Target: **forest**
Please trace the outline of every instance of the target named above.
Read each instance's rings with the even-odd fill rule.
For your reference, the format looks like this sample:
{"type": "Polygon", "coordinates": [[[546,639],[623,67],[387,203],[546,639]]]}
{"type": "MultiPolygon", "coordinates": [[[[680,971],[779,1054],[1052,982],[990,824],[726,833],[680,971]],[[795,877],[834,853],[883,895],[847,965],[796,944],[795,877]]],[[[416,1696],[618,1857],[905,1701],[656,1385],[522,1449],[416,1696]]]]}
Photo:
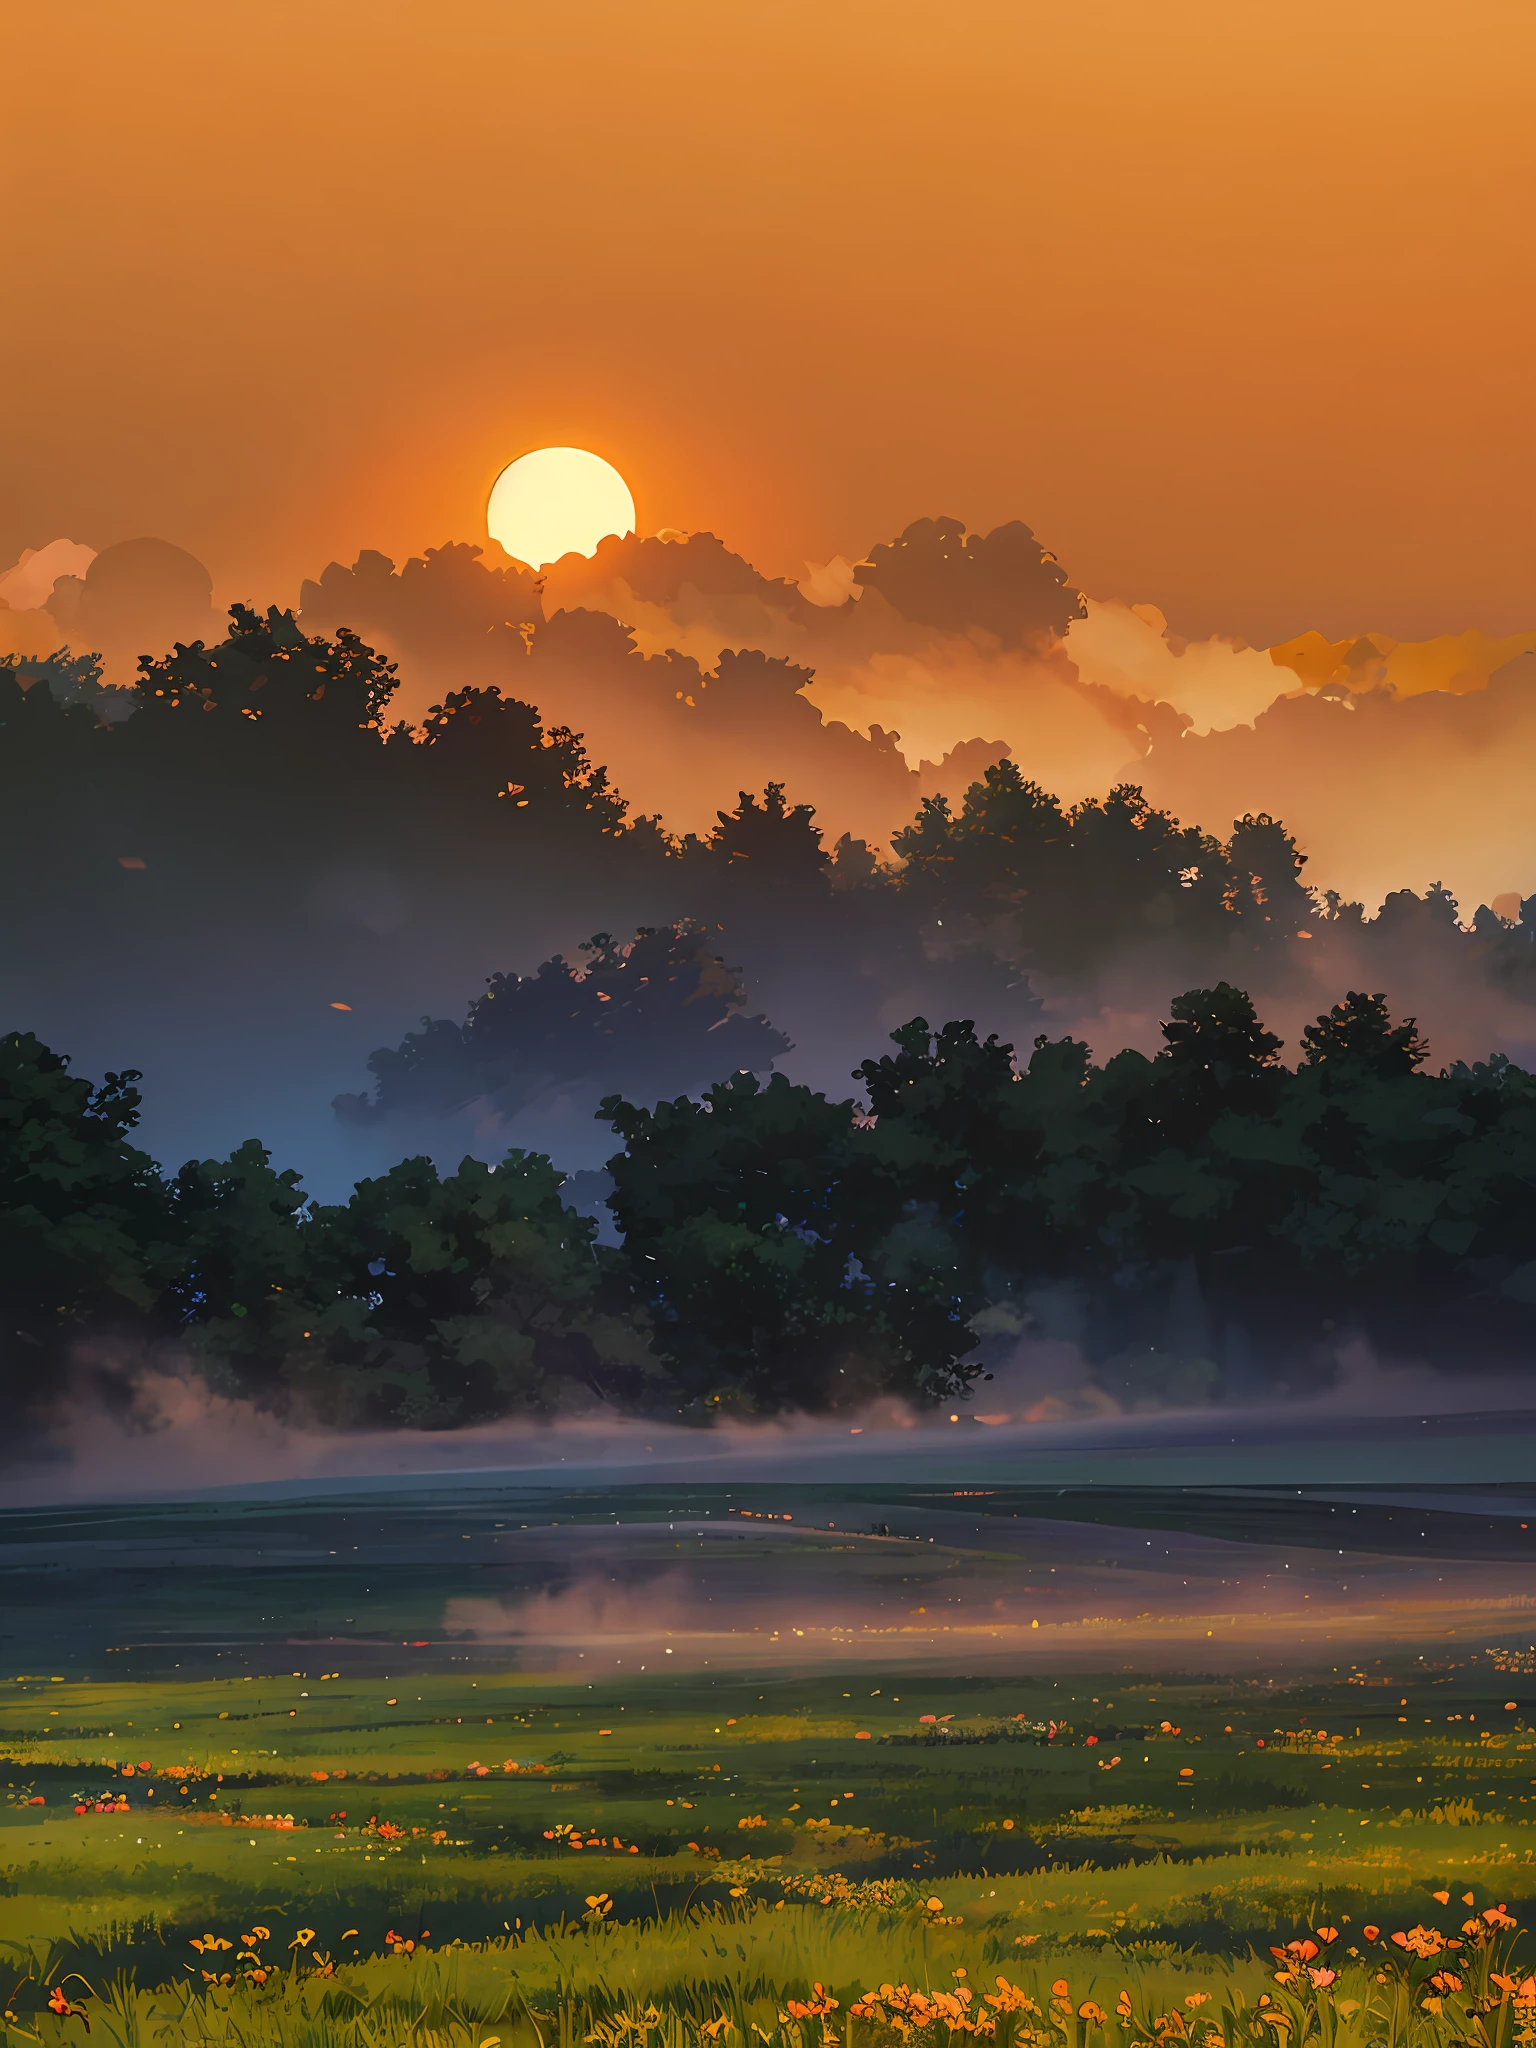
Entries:
{"type": "MultiPolygon", "coordinates": [[[[603,1403],[680,1416],[853,1408],[882,1392],[925,1404],[964,1397],[1028,1334],[1075,1344],[1104,1396],[1127,1407],[1325,1386],[1348,1339],[1443,1366],[1523,1367],[1536,1343],[1536,1081],[1504,1053],[1434,1066],[1426,1037],[1379,992],[1429,975],[1524,1010],[1536,1003],[1536,899],[1464,922],[1448,890],[1392,892],[1376,915],[1304,879],[1306,858],[1280,819],[1250,812],[1218,832],[1173,817],[1130,783],[1066,804],[1002,756],[954,793],[923,793],[887,846],[824,834],[794,785],[771,779],[692,833],[635,812],[579,734],[493,682],[464,681],[412,723],[394,715],[399,669],[345,623],[327,637],[280,610],[234,606],[226,638],[143,659],[130,689],[70,653],[0,667],[0,777],[11,868],[30,877],[7,906],[13,1011],[58,970],[94,977],[97,1043],[133,987],[175,989],[175,1058],[208,1065],[245,1138],[167,1171],[135,1135],[157,1092],[131,1060],[92,1083],[46,1033],[12,1029],[0,1053],[5,1388],[17,1411],[45,1421],[84,1379],[107,1388],[154,1356],[188,1359],[219,1388],[323,1422],[451,1427],[511,1412],[556,1413],[603,1403]],[[312,1196],[274,1138],[218,1005],[248,996],[263,1057],[310,1066],[260,1007],[272,991],[353,1031],[355,1083],[326,1110],[338,1144],[370,1143],[382,1169],[312,1196]],[[507,906],[544,905],[551,931],[585,918],[591,938],[520,974],[510,962],[390,1044],[355,1036],[402,977],[440,986],[506,928],[507,906]],[[1136,986],[1157,1017],[1156,1044],[1096,1052],[1062,1021],[1074,1000],[1136,986]],[[590,1125],[574,1164],[520,1141],[516,1120],[554,1101],[590,1125]],[[1324,993],[1289,1052],[1259,1013],[1324,993]]],[[[786,662],[755,653],[692,683],[761,725],[797,695],[786,662]]],[[[565,613],[508,626],[519,662],[534,663],[547,636],[614,626],[565,613]]],[[[908,606],[917,570],[876,554],[875,570],[908,606]]],[[[993,626],[1026,637],[1061,625],[1018,608],[993,626]]],[[[1035,595],[1068,603],[1037,549],[1035,595]]]]}
{"type": "Polygon", "coordinates": [[[740,1069],[700,1092],[647,1106],[611,1095],[599,1112],[618,1144],[608,1163],[617,1246],[563,1199],[563,1177],[546,1157],[515,1150],[493,1166],[468,1157],[449,1175],[419,1156],[358,1184],[345,1204],[313,1203],[257,1140],[167,1176],[133,1142],[138,1076],[115,1072],[94,1085],[28,1034],[0,1040],[0,1196],[8,1399],[41,1421],[84,1369],[108,1383],[127,1361],[174,1341],[222,1388],[326,1421],[447,1427],[517,1411],[550,1414],[607,1402],[674,1415],[852,1409],[885,1392],[923,1403],[957,1398],[985,1373],[982,1339],[1044,1328],[1078,1338],[1108,1392],[1129,1407],[1325,1385],[1340,1329],[1447,1365],[1527,1363],[1536,1333],[1536,1079],[1502,1059],[1431,1075],[1412,1019],[1394,1024],[1381,997],[1351,993],[1308,1029],[1294,1070],[1242,991],[1224,982],[1175,999],[1157,1057],[1126,1051],[1098,1068],[1081,1042],[1038,1037],[1026,1062],[967,1022],[911,1021],[857,1071],[862,1095],[842,1098],[740,1069]]]}

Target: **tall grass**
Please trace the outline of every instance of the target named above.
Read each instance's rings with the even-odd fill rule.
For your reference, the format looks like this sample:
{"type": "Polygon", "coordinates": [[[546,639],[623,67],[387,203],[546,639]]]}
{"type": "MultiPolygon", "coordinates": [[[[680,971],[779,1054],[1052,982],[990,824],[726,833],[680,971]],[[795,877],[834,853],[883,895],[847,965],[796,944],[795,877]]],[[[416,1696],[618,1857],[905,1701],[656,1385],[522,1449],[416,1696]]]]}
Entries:
{"type": "Polygon", "coordinates": [[[1536,1989],[1509,1960],[1513,1937],[1479,1949],[1456,1994],[1436,1998],[1424,1962],[1409,1968],[1384,1941],[1359,1954],[1337,1937],[1338,1968],[1326,1985],[1256,1954],[1228,1959],[1154,1943],[1101,1946],[1031,1959],[1027,1945],[999,1955],[996,1931],[938,1917],[740,1901],[614,1924],[599,1896],[583,1921],[434,1949],[394,1944],[396,1953],[335,1965],[315,1945],[242,1972],[235,1945],[203,1954],[179,1981],[150,1986],[126,1971],[94,1981],[59,1950],[19,1957],[4,2038],[46,2048],[92,2035],[121,2048],[186,2042],[228,2048],[961,2048],[977,2038],[995,2048],[1494,2048],[1536,2048],[1536,1989]]]}

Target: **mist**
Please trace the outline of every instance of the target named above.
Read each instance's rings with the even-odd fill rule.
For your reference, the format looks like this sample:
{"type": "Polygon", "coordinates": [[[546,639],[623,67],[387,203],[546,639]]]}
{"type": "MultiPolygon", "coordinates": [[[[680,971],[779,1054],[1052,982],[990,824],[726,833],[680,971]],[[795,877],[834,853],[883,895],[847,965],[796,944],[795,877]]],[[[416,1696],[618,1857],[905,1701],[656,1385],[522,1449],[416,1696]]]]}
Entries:
{"type": "MultiPolygon", "coordinates": [[[[707,836],[742,791],[781,781],[853,880],[862,861],[893,870],[890,841],[934,795],[957,809],[986,767],[1006,757],[1069,806],[1132,780],[1182,821],[1222,834],[1246,811],[1282,818],[1306,857],[1306,885],[1364,907],[1360,920],[1308,920],[1309,938],[1247,965],[1244,980],[1287,1040],[1346,985],[1381,987],[1426,1025],[1437,1058],[1529,1057],[1535,1043],[1528,978],[1498,938],[1535,882],[1518,781],[1536,695],[1520,635],[1408,643],[1311,635],[1266,651],[1230,639],[1182,640],[1153,605],[1079,596],[1026,527],[1000,528],[963,589],[950,589],[944,555],[960,523],[929,520],[864,564],[809,565],[801,585],[764,576],[710,535],[604,542],[590,561],[568,556],[540,581],[494,547],[433,549],[399,569],[373,553],[304,584],[300,622],[308,632],[353,627],[400,666],[390,716],[416,728],[454,690],[499,687],[577,732],[636,816],[655,815],[664,832],[707,836]],[[1456,920],[1491,902],[1479,946],[1464,943],[1456,920]]],[[[399,1136],[337,1126],[330,1100],[367,1085],[366,1060],[428,1017],[459,1018],[494,973],[525,973],[591,937],[693,914],[720,928],[721,957],[744,973],[743,1000],[794,1041],[781,1069],[833,1090],[907,1015],[969,1015],[1013,1038],[1042,1027],[1085,1037],[1097,1055],[1155,1046],[1159,1016],[1181,983],[1217,971],[1210,958],[1177,960],[1157,927],[1104,948],[1090,970],[1065,973],[1034,949],[978,974],[933,927],[847,914],[811,926],[609,848],[540,846],[536,889],[418,804],[375,811],[270,790],[271,838],[224,849],[192,781],[172,800],[190,828],[159,852],[142,805],[102,809],[81,785],[19,790],[10,858],[37,872],[39,886],[13,912],[4,1012],[95,1070],[132,1065],[147,1075],[147,1142],[169,1160],[219,1151],[257,1132],[325,1193],[398,1155],[399,1136]]],[[[216,635],[207,575],[185,552],[147,541],[92,552],[60,541],[9,571],[0,631],[28,678],[58,645],[103,649],[111,717],[139,652],[165,656],[177,638],[216,635]]],[[[517,1141],[551,1149],[575,1171],[601,1165],[595,1086],[554,1092],[513,1123],[486,1111],[405,1134],[439,1159],[517,1141]]]]}
{"type": "MultiPolygon", "coordinates": [[[[1013,1079],[1086,1057],[1096,1100],[1158,1087],[1175,1005],[1233,989],[1289,1073],[1348,992],[1381,991],[1380,1032],[1401,1031],[1450,1093],[1434,1116],[1459,1130],[1520,1112],[1501,1077],[1536,1063],[1536,894],[1524,895],[1525,829],[1515,781],[1536,699],[1536,657],[1518,636],[1298,638],[1269,649],[1179,635],[1154,605],[1090,596],[1021,520],[980,533],[940,516],[792,581],[766,576],[709,533],[615,538],[544,573],[461,543],[396,563],[370,550],[303,583],[298,612],[239,604],[217,622],[208,572],[182,549],[143,539],[94,553],[68,541],[31,554],[6,576],[4,857],[29,883],[7,900],[3,1021],[95,1075],[141,1074],[137,1143],[165,1169],[233,1188],[222,1161],[253,1140],[310,1204],[381,1204],[402,1158],[433,1161],[439,1200],[460,1163],[547,1154],[602,1246],[623,1248],[620,1136],[661,1105],[789,1080],[859,1130],[893,1036],[967,1021],[1014,1052],[1013,1079]]],[[[1403,1351],[1412,1284],[1292,1278],[1270,1312],[1228,1285],[1239,1244],[1150,1253],[1130,1314],[1119,1282],[1023,1269],[1001,1242],[935,1351],[934,1400],[984,1368],[1053,1358],[1039,1392],[981,1410],[1040,1423],[1289,1387],[1310,1393],[1346,1382],[1349,1343],[1403,1351]]],[[[1469,1343],[1502,1371],[1523,1359],[1530,1278],[1502,1208],[1422,1328],[1425,1360],[1454,1371],[1469,1343]]],[[[602,1298],[601,1371],[572,1336],[540,1401],[637,1398],[675,1308],[629,1249],[623,1302],[602,1298]]],[[[482,1412],[502,1342],[466,1295],[409,1342],[468,1346],[443,1424],[482,1412]]],[[[853,1403],[888,1370],[852,1347],[824,1357],[787,1336],[779,1401],[853,1403]]],[[[1344,1156],[1302,1127],[1279,1140],[1287,1171],[1316,1177],[1320,1239],[1341,1259],[1345,1212],[1379,1267],[1393,1241],[1324,1184],[1344,1156]]],[[[1431,1249],[1467,1248],[1463,1176],[1494,1188],[1476,1147],[1415,1193],[1431,1249]]],[[[232,1323],[221,1343],[267,1386],[265,1407],[304,1423],[299,1357],[262,1364],[232,1323]]],[[[331,1429],[425,1402],[406,1349],[391,1409],[365,1374],[322,1418],[331,1429]]],[[[366,1301],[396,1252],[379,1236],[369,1264],[353,1244],[315,1299],[366,1301]]],[[[932,1190],[863,1250],[910,1274],[907,1238],[939,1225],[932,1190]]],[[[145,1282],[161,1322],[212,1313],[187,1275],[145,1282]]],[[[1314,1228],[1253,1193],[1262,1242],[1314,1228]]],[[[1200,1198],[1216,1216],[1250,1166],[1225,1162],[1200,1198]]],[[[1146,1201],[1134,1143],[1118,1167],[1133,1206],[1146,1201]]],[[[1077,1233],[1107,1258],[1108,1226],[1083,1214],[1077,1233]]],[[[680,1399],[713,1403],[712,1364],[680,1399]]],[[[1373,1141],[1396,1174],[1389,1120],[1373,1141]]]]}

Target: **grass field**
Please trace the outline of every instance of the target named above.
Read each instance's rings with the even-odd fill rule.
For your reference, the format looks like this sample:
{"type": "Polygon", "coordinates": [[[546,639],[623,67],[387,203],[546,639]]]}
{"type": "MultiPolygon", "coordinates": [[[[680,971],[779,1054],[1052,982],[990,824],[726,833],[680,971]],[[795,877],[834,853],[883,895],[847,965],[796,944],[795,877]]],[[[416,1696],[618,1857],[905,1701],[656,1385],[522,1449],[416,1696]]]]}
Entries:
{"type": "MultiPolygon", "coordinates": [[[[3,1930],[18,1957],[17,2031],[36,2033],[45,1984],[100,1994],[126,1971],[142,1990],[173,1983],[248,2022],[308,1981],[307,1997],[452,2007],[483,2027],[531,2026],[527,2011],[581,2006],[585,2020],[654,2004],[677,2013],[778,2011],[822,1981],[842,2012],[881,1982],[951,1990],[1005,1976],[1047,2008],[1057,1978],[1109,2009],[1125,1987],[1174,2005],[1176,1987],[1274,1997],[1268,1948],[1335,1925],[1339,1952],[1373,1953],[1359,1929],[1460,1928],[1463,1895],[1521,1918],[1536,1891],[1536,1743],[1513,1692],[1523,1679],[1484,1655],[1395,1675],[1371,1666],[1304,1688],[1098,1679],[867,1682],[856,1674],[705,1679],[695,1673],[603,1685],[549,1675],[332,1677],[320,1670],[96,1686],[17,1677],[1,1707],[7,1803],[0,1842],[3,1930]],[[260,1987],[239,1979],[286,1964],[260,1987]]],[[[164,1993],[145,2012],[171,2018],[164,1993]]]]}
{"type": "MultiPolygon", "coordinates": [[[[174,1561],[132,1559],[143,1583],[106,1601],[86,1565],[41,1558],[33,1523],[13,1541],[4,1618],[32,1664],[0,1689],[0,1918],[8,2037],[50,2043],[91,2032],[136,2048],[157,2040],[610,2048],[817,2048],[968,2036],[1062,2048],[1408,2043],[1533,2048],[1536,2005],[1519,1927],[1536,1909],[1536,1653],[1520,1641],[1436,1640],[1306,1652],[1312,1674],[1160,1677],[1146,1666],[955,1675],[847,1654],[841,1665],[725,1664],[673,1669],[664,1647],[626,1678],[570,1644],[543,1670],[512,1649],[403,1633],[464,1575],[456,1550],[433,1592],[420,1539],[381,1562],[377,1537],[337,1600],[358,1615],[375,1582],[409,1590],[388,1612],[399,1634],[297,1644],[256,1627],[301,1574],[291,1536],[266,1523],[245,1583],[194,1568],[179,1524],[174,1561]],[[85,1628],[87,1583],[119,1642],[85,1628]],[[158,1615],[148,1648],[129,1624],[158,1615]]],[[[927,1603],[962,1582],[935,1544],[911,1540],[901,1598],[927,1603]]],[[[325,1573],[343,1547],[329,1525],[305,1537],[325,1573]]],[[[820,1571],[845,1548],[805,1542],[795,1554],[820,1571]]],[[[758,1554],[733,1542],[729,1597],[758,1554]]],[[[997,1555],[998,1530],[977,1524],[976,1557],[997,1555]]],[[[889,1584],[895,1554],[882,1538],[874,1563],[889,1584]]]]}

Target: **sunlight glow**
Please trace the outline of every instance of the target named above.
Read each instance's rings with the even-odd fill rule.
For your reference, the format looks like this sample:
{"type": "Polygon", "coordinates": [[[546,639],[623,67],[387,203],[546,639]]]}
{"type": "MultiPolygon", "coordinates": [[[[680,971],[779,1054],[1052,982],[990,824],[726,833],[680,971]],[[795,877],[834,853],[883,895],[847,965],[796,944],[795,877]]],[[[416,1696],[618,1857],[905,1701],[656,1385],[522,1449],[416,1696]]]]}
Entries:
{"type": "Polygon", "coordinates": [[[604,459],[583,449],[550,446],[521,456],[500,473],[489,496],[486,516],[488,533],[516,560],[539,569],[570,553],[590,556],[604,536],[627,534],[635,529],[635,502],[621,474],[604,459]]]}

